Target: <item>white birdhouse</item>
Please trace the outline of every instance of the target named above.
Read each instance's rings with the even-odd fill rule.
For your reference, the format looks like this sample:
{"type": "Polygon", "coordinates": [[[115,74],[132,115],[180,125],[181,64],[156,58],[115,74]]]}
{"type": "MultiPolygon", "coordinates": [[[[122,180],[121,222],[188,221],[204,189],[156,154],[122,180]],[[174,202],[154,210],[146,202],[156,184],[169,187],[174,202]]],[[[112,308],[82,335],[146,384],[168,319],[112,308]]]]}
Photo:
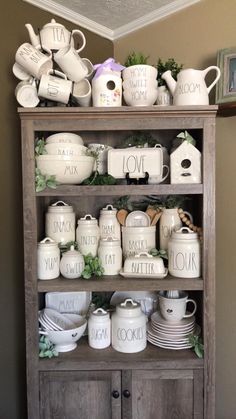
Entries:
{"type": "Polygon", "coordinates": [[[183,141],[183,142],[176,150],[171,153],[170,158],[170,164],[171,184],[201,183],[201,153],[197,148],[187,141],[183,141]]]}

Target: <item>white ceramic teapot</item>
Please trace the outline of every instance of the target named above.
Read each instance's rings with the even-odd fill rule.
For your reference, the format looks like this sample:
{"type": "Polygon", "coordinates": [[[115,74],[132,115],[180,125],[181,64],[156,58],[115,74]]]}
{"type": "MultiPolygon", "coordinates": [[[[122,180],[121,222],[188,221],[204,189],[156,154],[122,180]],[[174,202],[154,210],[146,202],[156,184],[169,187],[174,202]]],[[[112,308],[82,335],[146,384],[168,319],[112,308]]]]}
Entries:
{"type": "Polygon", "coordinates": [[[27,28],[32,45],[36,48],[42,47],[51,50],[58,50],[65,47],[69,45],[74,45],[73,35],[77,33],[82,39],[82,44],[79,49],[78,52],[84,48],[86,44],[86,40],[84,35],[81,31],[76,29],[71,32],[68,30],[61,24],[52,19],[51,22],[43,26],[41,30],[39,35],[36,35],[33,28],[31,24],[28,23],[24,25],[27,28]]]}
{"type": "Polygon", "coordinates": [[[173,79],[170,69],[162,74],[162,78],[166,81],[167,85],[173,96],[173,105],[179,106],[192,105],[209,105],[209,93],[220,77],[220,69],[216,66],[211,66],[203,70],[187,69],[181,70],[177,77],[177,82],[173,79]],[[216,76],[213,82],[207,87],[205,82],[205,78],[208,72],[212,70],[216,70],[216,76]]]}

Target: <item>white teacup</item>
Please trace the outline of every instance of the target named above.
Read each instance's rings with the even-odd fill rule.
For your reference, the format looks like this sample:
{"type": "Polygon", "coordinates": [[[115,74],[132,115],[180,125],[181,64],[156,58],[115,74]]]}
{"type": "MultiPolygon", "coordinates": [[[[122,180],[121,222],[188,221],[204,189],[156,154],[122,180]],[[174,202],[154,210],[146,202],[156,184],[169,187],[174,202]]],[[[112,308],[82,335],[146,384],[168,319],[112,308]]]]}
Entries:
{"type": "Polygon", "coordinates": [[[57,51],[54,55],[54,59],[55,61],[66,75],[67,75],[69,79],[75,82],[78,82],[84,78],[88,73],[88,69],[82,58],[78,54],[84,47],[86,42],[83,34],[81,31],[81,35],[83,38],[83,43],[82,47],[77,50],[71,45],[69,45],[57,51]]]}
{"type": "Polygon", "coordinates": [[[86,77],[90,82],[91,80],[92,79],[95,72],[92,62],[87,58],[82,58],[83,63],[86,65],[88,72],[86,76],[86,77]]]}
{"type": "Polygon", "coordinates": [[[67,104],[69,100],[72,89],[72,81],[68,80],[65,74],[57,70],[49,70],[47,74],[43,74],[40,81],[38,92],[39,97],[58,102],[65,104],[67,104]]]}
{"type": "Polygon", "coordinates": [[[81,106],[87,107],[91,105],[91,101],[92,91],[91,86],[89,80],[85,79],[82,80],[76,83],[74,83],[72,93],[73,98],[76,103],[81,106]]]}
{"type": "Polygon", "coordinates": [[[38,79],[44,74],[45,74],[53,67],[53,63],[51,58],[52,54],[51,51],[47,51],[48,55],[44,54],[29,43],[23,43],[17,50],[15,55],[15,59],[18,64],[28,73],[38,79]]]}
{"type": "Polygon", "coordinates": [[[36,107],[39,103],[40,100],[37,93],[37,89],[35,80],[32,78],[29,80],[24,80],[18,83],[15,89],[15,94],[17,101],[21,106],[26,107],[36,107]]]}
{"type": "Polygon", "coordinates": [[[191,299],[188,299],[188,295],[185,291],[180,291],[179,296],[179,298],[169,298],[165,296],[165,292],[161,291],[160,293],[159,291],[159,305],[161,314],[163,318],[169,322],[177,322],[183,319],[183,318],[187,318],[191,317],[195,314],[197,307],[197,305],[195,301],[191,299]],[[186,314],[186,308],[188,303],[192,303],[194,307],[193,311],[190,313],[186,314]]]}
{"type": "Polygon", "coordinates": [[[162,182],[166,179],[167,179],[167,178],[169,174],[169,166],[167,165],[163,165],[162,168],[162,174],[159,176],[153,176],[149,177],[148,182],[148,184],[158,184],[162,182]],[[164,170],[166,170],[166,172],[164,175],[164,170]]]}

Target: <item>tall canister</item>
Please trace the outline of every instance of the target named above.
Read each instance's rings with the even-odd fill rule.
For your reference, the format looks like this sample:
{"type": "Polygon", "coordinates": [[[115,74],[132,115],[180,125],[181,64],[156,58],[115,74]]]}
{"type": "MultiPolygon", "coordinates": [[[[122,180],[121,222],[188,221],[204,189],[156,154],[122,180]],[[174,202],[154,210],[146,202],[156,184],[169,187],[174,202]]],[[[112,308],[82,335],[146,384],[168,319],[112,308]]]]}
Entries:
{"type": "Polygon", "coordinates": [[[120,352],[127,353],[132,353],[139,352],[145,349],[147,344],[146,333],[146,318],[145,314],[141,311],[141,305],[131,299],[127,299],[122,303],[118,304],[116,307],[116,312],[112,316],[112,345],[114,349],[120,352]]]}
{"type": "Polygon", "coordinates": [[[48,210],[46,214],[46,219],[45,228],[46,236],[51,238],[57,242],[64,244],[71,241],[75,241],[75,214],[73,210],[73,207],[67,204],[63,201],[57,201],[48,207],[48,210]]]}
{"type": "Polygon", "coordinates": [[[196,233],[186,227],[183,227],[177,231],[173,231],[170,239],[168,245],[168,263],[169,273],[175,277],[190,278],[196,278],[200,276],[201,267],[200,256],[200,242],[196,233]]]}
{"type": "Polygon", "coordinates": [[[93,217],[89,214],[88,214],[78,220],[78,226],[76,230],[76,240],[78,244],[78,248],[82,255],[86,255],[90,254],[95,257],[97,254],[100,236],[100,232],[97,219],[93,217]]]}
{"type": "Polygon", "coordinates": [[[115,208],[110,204],[107,205],[107,206],[100,211],[99,224],[101,238],[105,238],[110,237],[115,238],[119,240],[121,239],[121,235],[120,224],[117,219],[116,214],[117,216],[117,209],[115,208]]]}
{"type": "Polygon", "coordinates": [[[88,322],[88,336],[89,346],[95,349],[101,349],[106,348],[110,346],[111,340],[111,323],[109,313],[102,308],[98,308],[90,314],[88,322]]]}
{"type": "Polygon", "coordinates": [[[156,247],[156,226],[140,227],[136,227],[122,226],[121,230],[122,232],[122,243],[123,255],[125,258],[131,256],[135,256],[133,255],[138,254],[141,252],[148,252],[152,249],[156,247]]]}
{"type": "Polygon", "coordinates": [[[60,258],[60,251],[57,242],[48,237],[38,243],[37,256],[37,269],[38,279],[43,280],[48,280],[53,279],[58,277],[60,272],[59,268],[60,258]]]}
{"type": "Polygon", "coordinates": [[[120,243],[120,240],[110,237],[106,237],[108,238],[100,239],[100,242],[98,250],[98,255],[101,261],[102,265],[104,269],[104,275],[118,275],[122,267],[122,251],[120,243]]]}

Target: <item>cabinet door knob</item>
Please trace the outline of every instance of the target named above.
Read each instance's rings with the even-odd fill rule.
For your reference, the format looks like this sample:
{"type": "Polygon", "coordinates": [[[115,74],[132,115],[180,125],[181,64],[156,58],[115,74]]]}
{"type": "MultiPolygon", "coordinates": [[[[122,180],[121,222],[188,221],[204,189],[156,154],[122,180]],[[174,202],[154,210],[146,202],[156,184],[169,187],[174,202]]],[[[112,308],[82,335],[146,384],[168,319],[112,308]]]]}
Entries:
{"type": "Polygon", "coordinates": [[[130,391],[126,389],[126,390],[123,391],[123,395],[125,398],[129,398],[130,396],[130,391]]]}
{"type": "Polygon", "coordinates": [[[119,398],[120,394],[119,395],[119,391],[115,390],[112,392],[112,397],[116,399],[119,398]]]}

